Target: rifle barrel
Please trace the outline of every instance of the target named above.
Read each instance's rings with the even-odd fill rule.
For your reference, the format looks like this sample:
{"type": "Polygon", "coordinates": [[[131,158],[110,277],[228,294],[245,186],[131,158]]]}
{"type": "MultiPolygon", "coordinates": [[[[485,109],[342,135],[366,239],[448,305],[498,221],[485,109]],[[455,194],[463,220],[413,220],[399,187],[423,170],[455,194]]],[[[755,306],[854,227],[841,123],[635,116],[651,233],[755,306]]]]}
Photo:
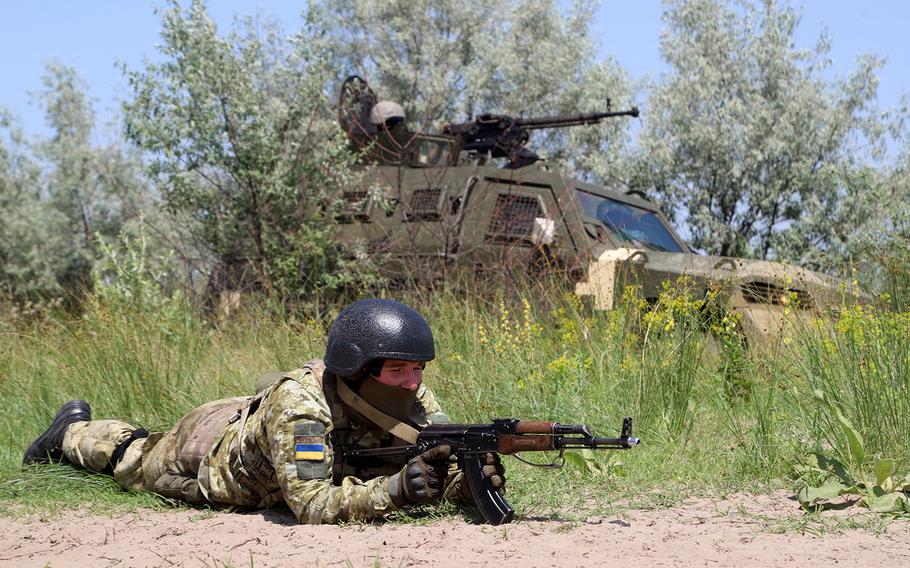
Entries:
{"type": "Polygon", "coordinates": [[[624,448],[628,448],[632,446],[640,444],[640,439],[636,437],[630,437],[612,438],[592,438],[592,447],[597,448],[603,446],[620,446],[624,448]]]}
{"type": "Polygon", "coordinates": [[[609,438],[594,437],[590,438],[578,438],[566,437],[557,446],[566,449],[628,449],[640,443],[639,438],[631,437],[609,438]]]}

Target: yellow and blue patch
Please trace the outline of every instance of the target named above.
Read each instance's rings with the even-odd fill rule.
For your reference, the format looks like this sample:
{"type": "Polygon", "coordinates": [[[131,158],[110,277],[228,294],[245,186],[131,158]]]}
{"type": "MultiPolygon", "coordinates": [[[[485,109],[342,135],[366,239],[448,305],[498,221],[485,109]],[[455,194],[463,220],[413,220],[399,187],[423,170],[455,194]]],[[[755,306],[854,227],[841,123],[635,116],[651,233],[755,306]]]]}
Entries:
{"type": "Polygon", "coordinates": [[[319,479],[323,480],[331,478],[332,453],[330,442],[326,434],[324,425],[318,422],[302,421],[294,424],[294,456],[298,480],[304,480],[319,479]]]}
{"type": "Polygon", "coordinates": [[[295,460],[322,461],[325,457],[325,450],[324,439],[320,436],[295,436],[295,460]]]}

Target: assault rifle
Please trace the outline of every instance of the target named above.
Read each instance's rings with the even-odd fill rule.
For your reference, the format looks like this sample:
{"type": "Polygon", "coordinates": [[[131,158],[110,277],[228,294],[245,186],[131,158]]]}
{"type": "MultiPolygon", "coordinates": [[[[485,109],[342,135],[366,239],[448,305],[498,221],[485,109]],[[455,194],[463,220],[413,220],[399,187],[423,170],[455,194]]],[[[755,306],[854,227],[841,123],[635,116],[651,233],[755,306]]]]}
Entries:
{"type": "Polygon", "coordinates": [[[443,134],[453,136],[460,145],[460,149],[468,152],[483,160],[487,156],[494,158],[504,157],[509,159],[513,167],[522,167],[540,159],[536,154],[525,147],[530,137],[530,130],[557,128],[599,123],[608,118],[623,116],[639,117],[639,111],[637,107],[621,111],[611,111],[609,98],[606,112],[585,113],[535,118],[519,118],[501,115],[483,114],[473,121],[456,124],[450,124],[443,127],[443,134]]]}
{"type": "Polygon", "coordinates": [[[501,489],[494,487],[489,478],[484,477],[482,471],[485,455],[490,452],[514,456],[518,459],[533,466],[558,468],[564,464],[564,452],[568,449],[628,449],[640,443],[639,439],[632,436],[632,417],[626,417],[623,421],[620,437],[616,438],[593,437],[586,425],[565,425],[554,422],[540,421],[523,421],[515,419],[493,419],[491,424],[432,424],[420,432],[417,442],[411,445],[364,449],[352,448],[341,449],[345,457],[357,458],[391,456],[416,456],[436,446],[449,445],[468,483],[475,502],[486,521],[493,525],[511,522],[514,511],[504,498],[501,489]],[[556,450],[560,453],[551,463],[545,464],[530,462],[516,455],[520,452],[556,450]]]}

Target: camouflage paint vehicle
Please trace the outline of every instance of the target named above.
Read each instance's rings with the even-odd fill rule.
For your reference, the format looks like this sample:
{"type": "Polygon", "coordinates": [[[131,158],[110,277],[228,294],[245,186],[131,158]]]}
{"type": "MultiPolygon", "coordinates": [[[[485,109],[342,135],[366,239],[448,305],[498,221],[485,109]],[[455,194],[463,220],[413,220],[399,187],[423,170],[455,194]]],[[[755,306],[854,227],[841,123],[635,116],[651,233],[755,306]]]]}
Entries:
{"type": "MultiPolygon", "coordinates": [[[[384,254],[383,269],[389,277],[431,276],[462,269],[477,272],[558,269],[575,282],[577,295],[591,297],[595,309],[612,310],[628,285],[638,285],[645,300],[655,301],[666,282],[686,276],[696,294],[715,289],[727,310],[739,315],[739,326],[750,342],[779,337],[786,315],[807,318],[838,308],[848,291],[842,281],[813,271],[775,262],[700,255],[691,250],[668,222],[657,205],[640,193],[623,192],[564,177],[550,168],[525,146],[533,129],[591,124],[613,117],[638,115],[636,110],[526,119],[486,114],[468,123],[446,126],[439,135],[409,132],[401,106],[388,101],[378,101],[369,87],[359,76],[346,79],[339,100],[339,122],[362,157],[363,188],[343,193],[336,219],[340,224],[338,237],[368,255],[384,254]]],[[[869,297],[859,292],[858,300],[865,303],[869,297]]]]}

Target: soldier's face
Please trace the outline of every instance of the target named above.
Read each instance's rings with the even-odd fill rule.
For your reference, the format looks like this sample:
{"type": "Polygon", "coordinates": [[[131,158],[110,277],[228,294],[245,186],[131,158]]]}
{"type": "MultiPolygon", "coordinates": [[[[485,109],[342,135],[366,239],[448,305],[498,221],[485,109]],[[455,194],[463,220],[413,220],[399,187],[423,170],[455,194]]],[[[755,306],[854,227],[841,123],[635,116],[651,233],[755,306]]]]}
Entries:
{"type": "Polygon", "coordinates": [[[380,383],[390,386],[395,386],[403,388],[410,391],[416,391],[422,382],[422,371],[426,363],[400,360],[386,359],[380,372],[380,374],[371,376],[380,383]]]}

